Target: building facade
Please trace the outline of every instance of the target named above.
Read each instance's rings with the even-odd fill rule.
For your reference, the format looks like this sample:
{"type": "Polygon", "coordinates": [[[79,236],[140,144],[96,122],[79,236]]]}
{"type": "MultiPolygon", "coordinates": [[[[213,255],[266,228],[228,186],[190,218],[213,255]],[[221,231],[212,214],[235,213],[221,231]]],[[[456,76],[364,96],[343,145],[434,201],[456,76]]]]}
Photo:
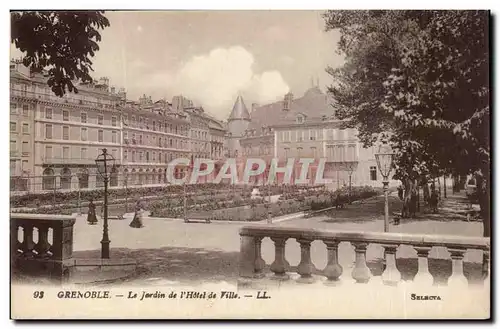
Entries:
{"type": "MultiPolygon", "coordinates": [[[[17,62],[11,65],[11,108],[17,107],[23,111],[21,117],[17,114],[11,114],[11,130],[19,126],[27,133],[20,138],[26,159],[21,160],[21,173],[17,164],[11,176],[22,177],[17,180],[28,179],[29,185],[11,184],[11,189],[36,191],[81,189],[103,186],[103,179],[96,173],[95,160],[105,147],[116,159],[116,166],[120,166],[120,113],[116,107],[121,95],[111,91],[107,77],[93,83],[78,85],[78,94],[68,93],[61,97],[55,96],[47,84],[47,77],[42,73],[34,74],[17,62]]],[[[117,180],[114,174],[110,181],[111,186],[117,186],[117,180]]],[[[11,144],[11,148],[17,145],[11,144]]],[[[11,157],[11,161],[16,159],[11,157]]]]}
{"type": "MultiPolygon", "coordinates": [[[[248,122],[247,126],[240,124],[236,130],[233,124],[232,136],[238,136],[237,141],[231,144],[234,150],[241,148],[244,158],[252,157],[263,158],[266,162],[266,171],[254,180],[255,184],[263,184],[267,176],[272,158],[277,158],[280,167],[284,167],[290,157],[295,159],[294,170],[292,174],[292,182],[299,178],[302,167],[299,163],[299,158],[311,158],[315,159],[308,169],[307,178],[311,181],[315,178],[320,158],[326,158],[323,178],[330,180],[330,188],[335,189],[349,184],[356,185],[382,186],[382,178],[378,170],[375,158],[375,150],[371,148],[364,148],[359,141],[355,129],[345,129],[341,121],[336,118],[331,98],[320,90],[317,85],[307,90],[303,96],[295,99],[293,93],[287,93],[281,101],[261,106],[253,104],[251,113],[247,116],[243,111],[241,117],[233,110],[227,122],[248,122]]],[[[239,96],[234,107],[243,102],[237,108],[246,108],[243,101],[239,96]]],[[[282,181],[284,175],[278,174],[278,181],[282,181]]],[[[391,184],[398,184],[394,180],[391,184]]]]}
{"type": "Polygon", "coordinates": [[[10,93],[10,164],[11,190],[27,190],[29,187],[29,181],[28,176],[33,175],[34,169],[34,122],[34,118],[36,107],[36,99],[32,94],[32,86],[29,77],[29,71],[19,69],[19,64],[12,63],[11,68],[10,93]]]}
{"type": "MultiPolygon", "coordinates": [[[[104,147],[115,158],[115,164],[110,175],[110,187],[166,184],[166,170],[168,163],[177,158],[202,158],[220,160],[224,152],[226,130],[223,123],[204,113],[203,109],[193,107],[191,101],[181,96],[174,97],[172,103],[162,99],[155,102],[144,94],[137,102],[127,100],[125,89],[117,90],[110,86],[107,77],[91,83],[78,85],[78,93],[67,93],[62,97],[55,96],[47,84],[47,76],[42,73],[36,75],[19,63],[11,63],[10,102],[10,163],[11,191],[33,191],[38,192],[63,190],[103,188],[103,178],[97,173],[95,160],[104,147]]],[[[180,179],[189,169],[189,164],[175,167],[174,175],[180,179]]]]}
{"type": "MultiPolygon", "coordinates": [[[[135,185],[154,185],[167,183],[166,170],[169,162],[176,158],[183,157],[187,158],[190,156],[189,141],[190,122],[188,116],[182,111],[172,110],[169,103],[163,100],[153,103],[150,98],[142,98],[137,102],[128,101],[119,107],[123,114],[123,124],[122,173],[126,179],[122,184],[135,185]]],[[[175,175],[183,174],[186,168],[175,168],[175,175]]]]}

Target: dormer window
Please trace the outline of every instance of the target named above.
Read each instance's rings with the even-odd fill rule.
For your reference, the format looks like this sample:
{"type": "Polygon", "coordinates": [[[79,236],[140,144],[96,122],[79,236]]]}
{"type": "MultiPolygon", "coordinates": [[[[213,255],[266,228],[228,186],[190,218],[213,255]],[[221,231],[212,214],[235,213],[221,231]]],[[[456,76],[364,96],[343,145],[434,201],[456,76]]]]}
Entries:
{"type": "Polygon", "coordinates": [[[301,114],[297,115],[296,119],[296,123],[300,124],[303,123],[304,123],[305,119],[305,115],[301,114]]]}

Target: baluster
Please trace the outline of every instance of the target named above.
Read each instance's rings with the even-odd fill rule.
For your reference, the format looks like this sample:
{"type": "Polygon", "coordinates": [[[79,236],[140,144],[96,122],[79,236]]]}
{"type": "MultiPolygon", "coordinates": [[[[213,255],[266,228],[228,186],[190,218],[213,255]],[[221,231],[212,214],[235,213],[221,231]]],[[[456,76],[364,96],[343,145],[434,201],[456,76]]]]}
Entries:
{"type": "Polygon", "coordinates": [[[396,261],[396,253],[398,245],[383,245],[386,263],[385,269],[382,275],[382,280],[384,284],[392,286],[397,286],[401,279],[401,274],[397,268],[396,261]]]}
{"type": "Polygon", "coordinates": [[[314,268],[311,260],[311,256],[310,252],[311,242],[314,240],[308,239],[303,238],[301,239],[297,239],[297,241],[300,245],[301,251],[301,260],[297,268],[297,272],[301,277],[296,281],[302,283],[312,283],[316,280],[312,277],[312,272],[314,268]]]}
{"type": "Polygon", "coordinates": [[[265,262],[262,257],[261,254],[261,245],[263,237],[255,237],[255,263],[254,268],[255,272],[254,277],[259,278],[261,278],[265,276],[263,272],[265,266],[265,262]]]}
{"type": "Polygon", "coordinates": [[[22,242],[23,257],[27,257],[29,258],[34,256],[33,250],[35,245],[33,239],[33,232],[34,226],[31,224],[25,224],[21,227],[23,227],[23,244],[22,242]]]}
{"type": "Polygon", "coordinates": [[[370,279],[371,273],[366,263],[366,252],[368,243],[353,243],[355,250],[355,266],[352,272],[352,278],[356,280],[357,283],[367,283],[370,279]]]}
{"type": "Polygon", "coordinates": [[[418,271],[413,281],[417,284],[427,286],[433,285],[434,279],[432,275],[430,274],[428,266],[428,256],[429,252],[433,247],[424,247],[420,246],[413,248],[417,251],[418,261],[418,271]]]}
{"type": "Polygon", "coordinates": [[[463,258],[466,252],[466,249],[456,248],[448,248],[449,253],[450,252],[452,260],[452,274],[448,281],[448,286],[459,287],[468,287],[468,281],[464,274],[463,269],[463,258]]]}
{"type": "Polygon", "coordinates": [[[325,283],[335,284],[340,282],[339,279],[343,271],[342,267],[338,261],[338,249],[339,241],[331,240],[332,241],[327,240],[323,241],[327,247],[328,257],[328,261],[327,265],[324,270],[324,274],[328,279],[325,283]]]}
{"type": "Polygon", "coordinates": [[[239,267],[239,273],[240,277],[253,278],[255,273],[255,259],[256,253],[255,248],[256,246],[255,237],[247,235],[240,235],[240,244],[239,267]]]}
{"type": "Polygon", "coordinates": [[[489,250],[484,250],[483,253],[483,257],[482,272],[484,280],[484,283],[488,285],[490,284],[490,259],[489,250]]]}
{"type": "Polygon", "coordinates": [[[19,250],[20,243],[18,239],[18,224],[14,221],[16,220],[11,220],[11,228],[10,226],[11,232],[10,231],[11,238],[11,267],[13,267],[19,253],[18,248],[19,250]]]}
{"type": "Polygon", "coordinates": [[[45,257],[50,249],[51,245],[48,241],[48,233],[49,227],[46,225],[41,225],[37,228],[38,230],[38,242],[34,247],[38,254],[38,257],[45,257]]]}
{"type": "Polygon", "coordinates": [[[270,270],[275,274],[272,278],[281,280],[285,280],[289,278],[288,274],[286,272],[288,268],[288,264],[285,258],[285,248],[286,242],[288,238],[276,237],[271,238],[275,245],[275,259],[270,268],[270,270]]]}

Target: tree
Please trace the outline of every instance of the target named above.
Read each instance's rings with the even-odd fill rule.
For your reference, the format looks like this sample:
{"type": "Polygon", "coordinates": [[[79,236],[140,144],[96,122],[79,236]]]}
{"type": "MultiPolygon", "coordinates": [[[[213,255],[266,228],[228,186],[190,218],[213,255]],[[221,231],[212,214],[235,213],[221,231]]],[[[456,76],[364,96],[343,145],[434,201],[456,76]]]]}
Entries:
{"type": "Polygon", "coordinates": [[[403,180],[406,192],[405,204],[420,181],[447,173],[461,174],[478,173],[481,178],[481,207],[484,223],[484,234],[489,237],[489,179],[490,175],[489,116],[489,76],[488,13],[484,11],[329,11],[324,14],[326,30],[340,29],[341,37],[337,48],[346,58],[346,64],[338,69],[326,68],[336,82],[329,89],[335,100],[336,115],[345,121],[347,126],[358,128],[360,141],[366,146],[371,146],[377,141],[389,142],[395,151],[395,178],[403,180]]]}
{"type": "Polygon", "coordinates": [[[93,64],[90,59],[99,49],[98,43],[102,39],[98,31],[110,25],[103,11],[40,11],[36,12],[11,12],[11,41],[18,49],[24,53],[23,64],[35,72],[39,72],[48,68],[48,85],[57,96],[63,96],[67,91],[77,93],[78,90],[74,84],[75,81],[89,82],[93,81],[90,72],[93,64]]]}

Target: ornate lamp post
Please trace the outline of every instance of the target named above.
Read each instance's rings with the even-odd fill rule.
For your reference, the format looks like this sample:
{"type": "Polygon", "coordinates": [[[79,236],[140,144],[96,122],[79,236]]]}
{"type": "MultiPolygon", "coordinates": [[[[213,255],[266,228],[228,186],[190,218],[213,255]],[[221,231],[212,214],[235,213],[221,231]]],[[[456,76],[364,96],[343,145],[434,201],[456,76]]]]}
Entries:
{"type": "Polygon", "coordinates": [[[392,161],[394,153],[388,144],[382,144],[379,148],[378,152],[375,155],[378,167],[381,174],[383,178],[383,187],[385,198],[385,207],[384,228],[384,232],[389,232],[389,218],[388,195],[389,175],[392,169],[392,161]]]}
{"type": "Polygon", "coordinates": [[[110,243],[108,229],[108,185],[109,177],[111,170],[115,165],[115,160],[112,155],[107,153],[107,149],[105,147],[95,161],[97,166],[97,170],[99,174],[104,180],[104,198],[103,229],[103,234],[101,242],[102,249],[101,250],[101,258],[106,259],[110,259],[110,243]]]}

